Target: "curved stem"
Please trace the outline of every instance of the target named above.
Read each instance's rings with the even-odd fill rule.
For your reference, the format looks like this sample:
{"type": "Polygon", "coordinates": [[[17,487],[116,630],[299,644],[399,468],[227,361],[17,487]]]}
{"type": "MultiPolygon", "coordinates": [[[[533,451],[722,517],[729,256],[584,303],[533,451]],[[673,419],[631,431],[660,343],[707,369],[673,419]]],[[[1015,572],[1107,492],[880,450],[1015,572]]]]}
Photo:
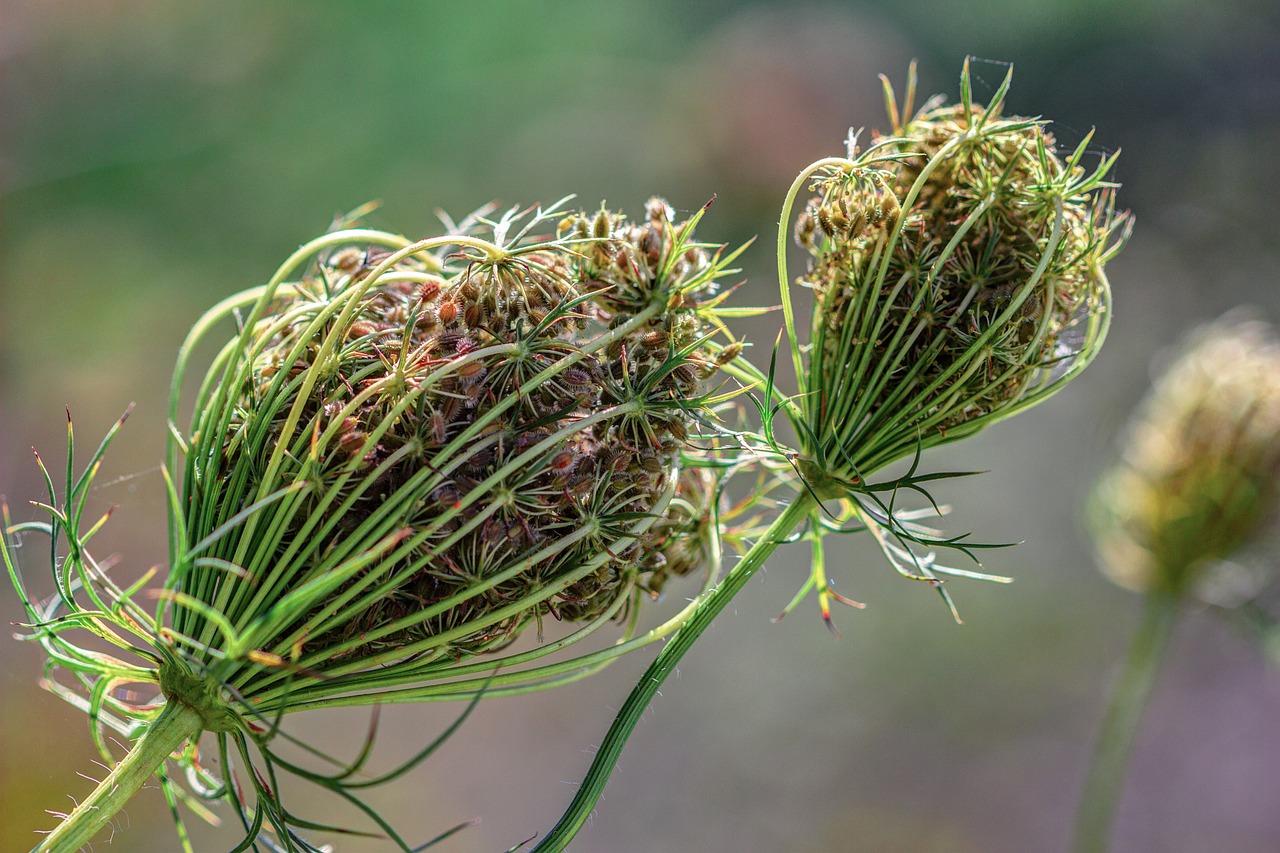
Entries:
{"type": "Polygon", "coordinates": [[[802,492],[773,523],[764,535],[714,589],[708,592],[688,622],[680,628],[645,672],[626,700],[597,751],[591,766],[568,809],[555,826],[535,849],[533,853],[559,853],[570,843],[594,810],[618,758],[635,726],[664,681],[702,633],[789,534],[816,507],[816,499],[802,492]]]}
{"type": "Polygon", "coordinates": [[[1114,688],[1079,806],[1074,849],[1078,853],[1100,853],[1107,849],[1113,820],[1123,786],[1126,768],[1138,727],[1144,713],[1156,675],[1172,634],[1180,599],[1170,592],[1152,592],[1147,597],[1143,615],[1119,681],[1114,688]]]}
{"type": "Polygon", "coordinates": [[[188,739],[197,735],[202,730],[201,717],[193,708],[176,702],[168,702],[126,756],[118,762],[107,777],[52,831],[33,849],[31,853],[65,853],[83,848],[121,810],[129,799],[153,776],[162,769],[165,761],[188,739]]]}

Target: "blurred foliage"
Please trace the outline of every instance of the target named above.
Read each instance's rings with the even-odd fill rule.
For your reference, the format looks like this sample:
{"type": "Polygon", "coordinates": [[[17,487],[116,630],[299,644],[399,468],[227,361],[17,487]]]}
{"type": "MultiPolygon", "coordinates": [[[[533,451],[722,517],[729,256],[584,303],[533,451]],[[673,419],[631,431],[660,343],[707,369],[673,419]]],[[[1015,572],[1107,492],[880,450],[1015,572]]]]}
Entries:
{"type": "MultiPolygon", "coordinates": [[[[962,55],[974,54],[980,94],[990,94],[1010,60],[1017,66],[1010,111],[1044,113],[1067,146],[1096,125],[1098,145],[1123,149],[1121,202],[1138,213],[1136,238],[1114,269],[1118,317],[1106,350],[1078,387],[1023,423],[929,461],[936,468],[989,468],[954,528],[1029,544],[991,559],[994,569],[1019,576],[1010,590],[963,589],[961,630],[925,594],[880,583],[880,566],[866,550],[835,556],[842,591],[873,603],[834,645],[816,620],[767,625],[799,577],[783,559],[770,567],[778,583],[746,590],[739,616],[707,637],[700,661],[754,653],[761,674],[744,686],[742,668],[702,666],[662,700],[652,738],[636,742],[583,849],[676,846],[727,849],[766,837],[789,849],[825,849],[851,835],[850,849],[892,849],[890,837],[931,849],[1023,849],[1065,833],[1109,665],[1127,631],[1125,602],[1092,575],[1071,526],[1075,503],[1146,378],[1150,356],[1192,323],[1245,301],[1278,318],[1279,173],[1267,160],[1280,139],[1280,7],[1271,0],[1092,0],[857,2],[795,5],[754,2],[450,2],[0,0],[0,489],[15,506],[39,493],[29,445],[56,457],[68,403],[87,442],[135,399],[140,405],[107,465],[155,492],[168,373],[185,328],[217,298],[255,283],[338,214],[375,199],[374,225],[408,233],[432,227],[437,207],[458,215],[489,201],[550,202],[569,192],[635,210],[655,192],[686,213],[717,194],[706,225],[731,243],[771,231],[785,187],[800,166],[837,149],[849,126],[882,121],[877,71],[900,83],[911,57],[920,59],[922,91],[953,93],[962,55]],[[808,752],[816,769],[810,780],[767,780],[763,772],[780,750],[808,752]],[[739,728],[713,735],[675,721],[723,714],[747,694],[754,704],[739,728]],[[899,831],[917,820],[952,832],[899,831]],[[866,809],[879,817],[857,842],[866,809]]],[[[1117,826],[1135,849],[1264,849],[1280,846],[1280,825],[1265,803],[1280,781],[1258,756],[1274,754],[1275,736],[1250,728],[1280,687],[1200,623],[1186,665],[1170,675],[1168,700],[1156,699],[1153,743],[1189,733],[1198,766],[1225,768],[1200,783],[1161,756],[1136,761],[1133,791],[1154,787],[1117,826]],[[1205,737],[1191,723],[1220,720],[1205,737]],[[1243,746],[1229,732],[1255,732],[1243,746]]],[[[497,703],[454,755],[493,775],[504,768],[499,750],[520,749],[523,796],[458,780],[456,789],[480,792],[458,813],[404,794],[403,813],[436,826],[484,813],[486,824],[462,835],[455,849],[494,849],[551,825],[585,763],[577,751],[599,737],[632,672],[621,670],[572,694],[581,716],[563,725],[564,700],[548,696],[518,706],[529,728],[506,726],[515,704],[497,703]]],[[[71,768],[91,772],[84,724],[37,690],[35,651],[0,637],[0,705],[26,709],[0,728],[0,849],[22,849],[55,791],[76,793],[71,768]],[[39,766],[49,743],[76,744],[81,756],[39,766]]],[[[163,502],[114,487],[100,501],[125,505],[104,536],[137,567],[163,553],[163,502]]],[[[745,303],[771,300],[769,251],[748,252],[745,303]]],[[[763,348],[779,327],[770,317],[744,331],[763,348]]],[[[0,591],[0,622],[18,617],[10,595],[0,591]]]]}

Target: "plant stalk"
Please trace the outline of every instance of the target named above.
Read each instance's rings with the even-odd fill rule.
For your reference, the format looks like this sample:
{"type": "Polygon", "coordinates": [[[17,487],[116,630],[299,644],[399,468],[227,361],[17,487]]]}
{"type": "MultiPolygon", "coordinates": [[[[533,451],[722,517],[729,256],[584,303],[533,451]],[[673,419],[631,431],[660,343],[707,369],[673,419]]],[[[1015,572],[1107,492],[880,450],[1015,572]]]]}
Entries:
{"type": "Polygon", "coordinates": [[[1095,750],[1079,808],[1074,849],[1078,853],[1102,853],[1107,850],[1114,816],[1118,805],[1135,736],[1145,710],[1155,678],[1169,643],[1181,600],[1176,594],[1165,591],[1153,591],[1147,595],[1143,615],[1119,681],[1115,685],[1095,750]]]}
{"type": "Polygon", "coordinates": [[[570,806],[548,834],[534,849],[534,853],[559,853],[570,843],[593,812],[621,753],[636,725],[665,680],[702,633],[764,563],[773,552],[817,505],[816,499],[807,492],[801,492],[771,525],[763,536],[715,588],[709,591],[692,616],[673,636],[641,677],[616,716],[570,806]]]}
{"type": "Polygon", "coordinates": [[[156,718],[129,751],[86,799],[79,803],[73,811],[33,849],[31,853],[71,853],[87,845],[141,787],[162,768],[166,759],[188,739],[197,735],[202,730],[202,719],[195,710],[185,704],[170,701],[165,703],[156,718]]]}

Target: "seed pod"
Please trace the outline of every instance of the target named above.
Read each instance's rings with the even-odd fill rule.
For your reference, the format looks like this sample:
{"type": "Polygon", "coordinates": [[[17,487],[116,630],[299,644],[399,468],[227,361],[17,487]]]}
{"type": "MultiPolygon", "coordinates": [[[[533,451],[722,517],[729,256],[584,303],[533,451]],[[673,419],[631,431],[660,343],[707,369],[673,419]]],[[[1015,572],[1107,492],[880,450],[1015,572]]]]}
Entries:
{"type": "Polygon", "coordinates": [[[330,260],[330,265],[335,269],[348,274],[353,273],[365,265],[366,252],[355,248],[347,248],[335,254],[330,260]]]}
{"type": "Polygon", "coordinates": [[[421,333],[429,333],[438,330],[441,325],[438,314],[434,307],[425,304],[418,307],[415,323],[421,333]]]}
{"type": "Polygon", "coordinates": [[[808,205],[797,219],[794,229],[794,237],[797,243],[808,250],[813,247],[817,228],[816,205],[808,205]]]}
{"type": "Polygon", "coordinates": [[[819,224],[825,234],[830,238],[842,235],[843,231],[842,224],[834,218],[840,214],[831,207],[827,205],[821,205],[816,207],[815,214],[819,224]]]}
{"type": "Polygon", "coordinates": [[[722,366],[736,359],[741,353],[743,349],[743,344],[739,341],[733,341],[725,346],[716,357],[715,362],[718,366],[722,366]]]}
{"type": "Polygon", "coordinates": [[[440,446],[444,445],[447,439],[448,423],[441,411],[436,411],[432,413],[429,423],[430,425],[429,435],[433,440],[435,445],[440,446]]]}
{"type": "Polygon", "coordinates": [[[348,339],[354,339],[377,335],[377,334],[385,329],[383,324],[373,321],[360,321],[352,324],[348,329],[347,335],[348,339]]]}
{"type": "Polygon", "coordinates": [[[639,247],[649,264],[653,265],[659,262],[661,256],[662,242],[662,234],[654,228],[645,228],[642,233],[638,242],[639,247]]]}
{"type": "Polygon", "coordinates": [[[476,384],[482,381],[487,373],[487,368],[483,361],[471,361],[463,364],[459,366],[456,372],[457,377],[464,386],[468,386],[476,384]]]}
{"type": "Polygon", "coordinates": [[[591,235],[597,240],[604,240],[610,236],[612,232],[612,221],[609,212],[602,208],[595,216],[592,222],[591,231],[591,235]]]}
{"type": "Polygon", "coordinates": [[[338,441],[338,446],[344,453],[353,458],[363,446],[367,437],[366,433],[358,429],[352,428],[340,434],[338,441]]]}
{"type": "Polygon", "coordinates": [[[686,362],[676,367],[671,373],[671,377],[676,387],[677,394],[682,398],[694,396],[698,390],[701,373],[697,366],[690,362],[686,362]]]}
{"type": "Polygon", "coordinates": [[[650,198],[646,203],[645,207],[646,215],[650,222],[659,225],[672,222],[674,218],[674,214],[670,205],[662,198],[656,196],[650,198]]]}
{"type": "Polygon", "coordinates": [[[456,294],[459,301],[464,305],[468,305],[477,301],[481,295],[481,291],[480,286],[472,276],[469,276],[456,287],[456,294]]]}
{"type": "Polygon", "coordinates": [[[440,303],[437,309],[437,316],[440,322],[446,326],[452,325],[458,317],[458,309],[456,304],[451,297],[445,297],[440,303]]]}
{"type": "Polygon", "coordinates": [[[648,569],[644,588],[654,597],[658,597],[671,578],[709,570],[713,562],[711,510],[717,498],[715,478],[705,469],[691,467],[682,473],[676,496],[668,510],[667,514],[657,526],[652,537],[656,544],[643,558],[648,569]]]}
{"type": "Polygon", "coordinates": [[[647,333],[642,336],[640,340],[641,345],[650,350],[666,350],[670,339],[668,333],[664,330],[656,330],[647,333]]]}
{"type": "Polygon", "coordinates": [[[577,462],[578,458],[577,454],[569,450],[562,450],[553,457],[549,464],[549,469],[556,478],[561,479],[568,477],[572,472],[577,462]]]}

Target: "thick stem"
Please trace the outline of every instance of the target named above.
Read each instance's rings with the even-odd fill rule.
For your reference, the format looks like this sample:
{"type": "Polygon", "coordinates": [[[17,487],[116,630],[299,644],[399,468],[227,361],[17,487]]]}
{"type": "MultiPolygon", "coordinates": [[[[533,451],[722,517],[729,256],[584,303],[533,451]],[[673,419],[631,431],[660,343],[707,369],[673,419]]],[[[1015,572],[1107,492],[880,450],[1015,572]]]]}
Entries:
{"type": "Polygon", "coordinates": [[[31,853],[72,853],[87,844],[124,806],[129,799],[153,776],[162,768],[165,760],[189,738],[195,736],[202,728],[201,718],[195,710],[181,703],[167,702],[153,722],[125,757],[119,761],[110,773],[86,799],[79,803],[73,811],[33,849],[31,853]]]}
{"type": "Polygon", "coordinates": [[[778,546],[816,506],[815,498],[802,492],[773,523],[764,535],[714,589],[708,592],[694,614],[674,635],[634,687],[599,747],[589,770],[565,814],[536,848],[533,853],[559,853],[569,844],[593,812],[619,756],[639,720],[667,677],[701,634],[755,573],[778,546]]]}
{"type": "Polygon", "coordinates": [[[1123,671],[1114,689],[1094,755],[1079,807],[1074,848],[1077,853],[1101,853],[1107,849],[1113,820],[1123,786],[1126,768],[1138,727],[1146,707],[1156,675],[1169,642],[1179,607],[1179,597],[1169,592],[1153,592],[1148,594],[1143,615],[1123,671]]]}

